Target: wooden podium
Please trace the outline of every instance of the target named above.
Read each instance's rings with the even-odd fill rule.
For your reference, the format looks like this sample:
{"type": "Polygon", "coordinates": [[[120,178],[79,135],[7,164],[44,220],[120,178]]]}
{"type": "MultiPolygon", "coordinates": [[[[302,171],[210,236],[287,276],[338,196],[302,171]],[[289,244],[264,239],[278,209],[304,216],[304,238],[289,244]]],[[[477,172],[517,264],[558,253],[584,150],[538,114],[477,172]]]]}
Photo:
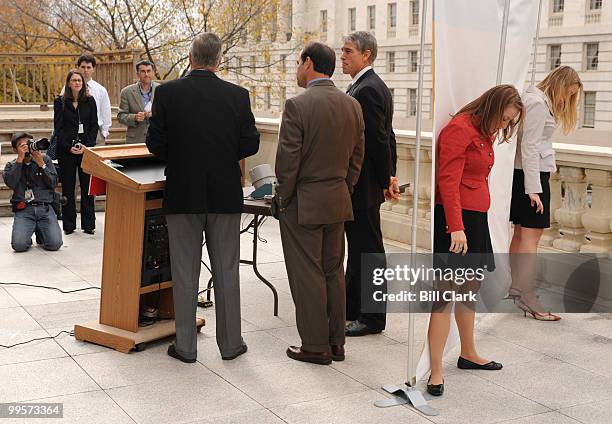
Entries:
{"type": "MultiPolygon", "coordinates": [[[[164,166],[148,150],[145,143],[115,146],[104,146],[85,149],[82,164],[84,170],[106,182],[106,203],[100,312],[99,321],[75,325],[75,338],[110,347],[124,353],[134,350],[141,350],[146,342],[175,335],[172,281],[160,281],[154,284],[142,286],[143,255],[145,230],[145,218],[147,211],[160,210],[162,206],[162,196],[165,183],[164,166]],[[145,327],[139,327],[140,311],[147,306],[158,309],[160,320],[145,327]]],[[[199,332],[204,324],[204,318],[196,318],[196,324],[199,332]]]]}

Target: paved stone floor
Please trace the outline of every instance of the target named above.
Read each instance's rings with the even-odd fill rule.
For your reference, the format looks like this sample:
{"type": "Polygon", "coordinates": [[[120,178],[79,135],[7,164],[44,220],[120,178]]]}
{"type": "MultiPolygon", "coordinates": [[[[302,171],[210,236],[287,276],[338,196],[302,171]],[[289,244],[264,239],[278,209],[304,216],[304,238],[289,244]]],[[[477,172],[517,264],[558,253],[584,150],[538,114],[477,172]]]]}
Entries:
{"type": "MultiPolygon", "coordinates": [[[[198,341],[198,363],[185,365],[165,355],[169,339],[150,344],[145,351],[126,355],[103,347],[80,342],[65,334],[56,338],[0,351],[0,402],[64,402],[64,423],[352,423],[500,423],[528,424],[610,423],[612,414],[612,314],[565,315],[559,323],[540,323],[515,313],[484,316],[478,327],[479,345],[483,355],[505,363],[501,372],[467,372],[454,367],[457,351],[447,355],[446,394],[430,403],[441,411],[439,416],[426,418],[406,406],[379,410],[372,403],[387,396],[379,387],[385,383],[400,383],[404,378],[407,351],[407,317],[399,314],[389,315],[387,331],[380,335],[347,340],[347,360],[325,367],[291,361],[285,354],[286,346],[299,343],[276,222],[271,220],[263,226],[262,237],[268,241],[260,247],[260,270],[278,287],[280,300],[279,318],[272,315],[272,295],[247,265],[241,268],[242,300],[242,330],[250,351],[235,361],[222,361],[216,346],[214,310],[198,310],[208,321],[198,341]]],[[[10,248],[11,218],[0,218],[0,282],[43,284],[67,290],[100,285],[104,214],[99,214],[95,237],[78,231],[65,238],[65,245],[59,252],[47,253],[36,247],[27,253],[13,254],[10,248]]],[[[72,329],[74,324],[97,319],[100,293],[94,290],[71,294],[35,288],[0,286],[0,344],[11,344],[72,329]]],[[[419,350],[424,340],[426,317],[418,317],[416,337],[419,350]]],[[[243,234],[242,247],[244,258],[250,254],[251,237],[243,234]]],[[[202,286],[208,280],[208,273],[202,272],[202,286]]]]}

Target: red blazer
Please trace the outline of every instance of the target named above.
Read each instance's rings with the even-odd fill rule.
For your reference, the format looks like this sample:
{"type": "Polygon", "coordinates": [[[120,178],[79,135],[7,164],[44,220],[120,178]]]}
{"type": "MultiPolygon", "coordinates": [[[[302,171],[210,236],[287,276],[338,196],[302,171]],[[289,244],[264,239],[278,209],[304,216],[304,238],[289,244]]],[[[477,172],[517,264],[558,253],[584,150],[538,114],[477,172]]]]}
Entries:
{"type": "Polygon", "coordinates": [[[465,114],[454,117],[442,130],[437,140],[437,170],[435,203],[443,205],[447,224],[446,229],[448,233],[463,230],[462,209],[474,211],[487,212],[490,206],[490,196],[488,182],[488,177],[494,162],[493,144],[495,137],[483,137],[471,121],[472,115],[465,114]]]}

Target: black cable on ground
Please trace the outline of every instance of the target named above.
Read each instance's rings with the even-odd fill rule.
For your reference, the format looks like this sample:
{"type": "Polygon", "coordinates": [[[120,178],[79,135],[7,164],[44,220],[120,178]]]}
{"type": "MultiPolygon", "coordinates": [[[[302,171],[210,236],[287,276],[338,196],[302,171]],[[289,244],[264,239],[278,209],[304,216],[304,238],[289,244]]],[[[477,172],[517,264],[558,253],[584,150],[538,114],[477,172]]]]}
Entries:
{"type": "Polygon", "coordinates": [[[78,292],[95,289],[96,290],[101,290],[101,288],[93,286],[94,287],[89,287],[72,290],[65,291],[56,287],[47,286],[22,283],[12,283],[0,282],[0,285],[4,285],[8,286],[13,285],[26,287],[41,288],[58,291],[64,294],[66,294],[78,292]]]}
{"type": "Polygon", "coordinates": [[[71,336],[75,336],[73,331],[69,331],[63,330],[56,335],[54,336],[49,336],[37,338],[32,339],[27,341],[16,343],[12,345],[4,345],[0,344],[0,348],[6,348],[6,349],[15,347],[21,345],[23,345],[36,341],[54,339],[58,337],[62,334],[65,333],[71,336]]]}

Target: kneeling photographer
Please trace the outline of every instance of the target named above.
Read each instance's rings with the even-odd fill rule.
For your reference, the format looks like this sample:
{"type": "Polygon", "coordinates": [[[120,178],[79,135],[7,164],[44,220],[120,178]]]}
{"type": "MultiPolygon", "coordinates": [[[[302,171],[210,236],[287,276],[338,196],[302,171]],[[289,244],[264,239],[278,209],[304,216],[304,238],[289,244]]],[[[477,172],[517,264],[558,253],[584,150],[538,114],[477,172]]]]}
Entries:
{"type": "Polygon", "coordinates": [[[13,249],[19,253],[28,250],[32,244],[32,235],[36,232],[37,240],[44,249],[54,251],[59,249],[63,245],[62,237],[56,214],[53,207],[55,188],[58,178],[57,173],[51,159],[39,151],[47,148],[49,143],[46,139],[34,141],[31,135],[22,132],[14,135],[11,140],[11,144],[14,150],[18,155],[17,159],[10,161],[5,167],[3,177],[6,185],[13,190],[11,200],[12,208],[15,214],[13,223],[11,244],[13,249]]]}
{"type": "Polygon", "coordinates": [[[90,177],[81,167],[82,157],[85,147],[95,147],[98,130],[98,120],[95,100],[88,92],[82,74],[77,70],[70,70],[67,76],[64,93],[56,98],[54,104],[54,129],[57,140],[57,152],[59,167],[59,174],[62,185],[62,191],[67,203],[62,207],[62,217],[63,229],[66,235],[73,233],[76,227],[75,185],[77,172],[79,177],[81,197],[81,228],[88,234],[94,234],[95,226],[95,218],[94,197],[88,195],[90,177]]]}

